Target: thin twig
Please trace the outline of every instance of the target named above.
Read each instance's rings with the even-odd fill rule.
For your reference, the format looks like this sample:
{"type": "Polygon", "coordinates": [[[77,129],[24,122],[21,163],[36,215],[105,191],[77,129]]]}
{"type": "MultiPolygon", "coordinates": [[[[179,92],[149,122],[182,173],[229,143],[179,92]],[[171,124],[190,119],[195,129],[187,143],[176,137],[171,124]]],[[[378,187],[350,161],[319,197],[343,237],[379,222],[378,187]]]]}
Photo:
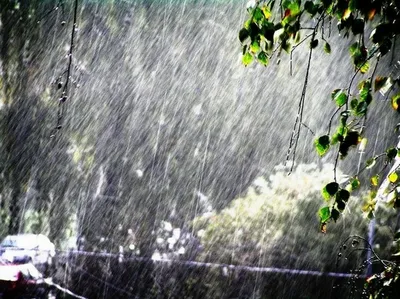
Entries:
{"type": "MultiPolygon", "coordinates": [[[[287,152],[285,164],[289,161],[290,155],[292,155],[292,161],[290,169],[288,174],[290,175],[293,170],[296,157],[297,148],[298,142],[300,136],[302,120],[303,116],[304,105],[309,76],[312,54],[314,48],[310,47],[305,77],[304,81],[303,88],[298,107],[298,113],[297,113],[289,143],[289,147],[287,152]]],[[[324,13],[322,13],[316,25],[312,34],[311,43],[314,41],[317,31],[319,24],[324,17],[324,13]]]]}
{"type": "Polygon", "coordinates": [[[59,7],[61,3],[61,1],[59,1],[56,6],[55,6],[47,12],[40,17],[36,22],[39,24],[42,20],[46,18],[53,12],[59,9],[59,7]]]}
{"type": "Polygon", "coordinates": [[[339,153],[339,149],[336,154],[334,166],[334,181],[337,182],[337,167],[339,159],[340,151],[339,153]]]}
{"type": "Polygon", "coordinates": [[[315,136],[315,134],[313,130],[308,126],[306,124],[302,122],[301,125],[302,125],[309,130],[312,135],[315,136]]]}
{"type": "Polygon", "coordinates": [[[328,131],[327,135],[330,135],[331,128],[334,116],[340,111],[341,107],[338,107],[335,111],[331,116],[328,124],[328,131]]]}
{"type": "MultiPolygon", "coordinates": [[[[63,88],[60,100],[59,98],[58,108],[57,127],[56,125],[55,131],[56,131],[62,128],[62,120],[64,112],[63,105],[68,98],[69,84],[71,77],[72,66],[73,58],[73,51],[75,46],[74,42],[76,29],[77,29],[78,2],[78,0],[75,0],[74,9],[73,22],[71,34],[70,45],[68,56],[68,65],[66,73],[66,81],[63,87],[63,88]]],[[[54,137],[54,133],[53,135],[50,137],[54,137]]]]}
{"type": "Polygon", "coordinates": [[[292,73],[292,64],[293,66],[292,59],[294,50],[305,41],[310,37],[312,37],[314,35],[314,31],[313,33],[309,34],[303,39],[298,43],[292,47],[290,54],[290,76],[294,75],[292,73]]]}

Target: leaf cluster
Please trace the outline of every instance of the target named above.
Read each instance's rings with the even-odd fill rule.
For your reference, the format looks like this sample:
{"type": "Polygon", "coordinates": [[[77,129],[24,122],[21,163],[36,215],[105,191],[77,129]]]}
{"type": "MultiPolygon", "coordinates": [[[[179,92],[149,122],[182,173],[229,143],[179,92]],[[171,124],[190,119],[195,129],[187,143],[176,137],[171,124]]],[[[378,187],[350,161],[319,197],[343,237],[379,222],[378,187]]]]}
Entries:
{"type": "MultiPolygon", "coordinates": [[[[358,73],[365,74],[370,71],[369,63],[373,58],[377,61],[388,53],[392,47],[396,36],[400,33],[400,1],[322,0],[314,1],[287,0],[280,3],[280,14],[276,12],[275,1],[259,1],[247,8],[249,16],[239,34],[239,39],[242,45],[243,53],[243,63],[247,66],[256,60],[265,66],[275,53],[290,52],[298,45],[311,36],[310,51],[319,45],[319,38],[325,41],[324,49],[326,53],[331,53],[331,47],[324,35],[324,25],[326,21],[336,20],[338,29],[346,37],[351,37],[356,40],[349,48],[349,55],[354,66],[355,72],[348,87],[335,89],[331,94],[331,99],[338,107],[329,124],[327,134],[317,137],[314,142],[317,153],[321,156],[325,155],[332,148],[337,148],[338,157],[345,158],[353,147],[359,146],[365,150],[367,140],[364,136],[365,120],[374,97],[377,92],[383,93],[393,90],[395,86],[400,84],[400,79],[389,76],[374,76],[374,70],[371,76],[360,81],[357,88],[358,93],[353,92],[352,84],[358,73]],[[332,120],[338,114],[338,124],[335,130],[331,133],[332,120]],[[312,34],[301,40],[301,33],[306,30],[312,30],[312,34]],[[315,26],[311,28],[304,26],[311,19],[316,19],[315,26]],[[368,44],[365,40],[366,32],[372,28],[368,44]]],[[[337,185],[336,180],[325,187],[323,193],[325,200],[335,198],[332,206],[324,208],[319,212],[322,225],[331,219],[336,221],[346,205],[348,192],[352,191],[354,186],[360,184],[357,173],[350,183],[351,188],[341,188],[337,185]]],[[[379,174],[371,178],[371,188],[369,204],[362,209],[372,217],[377,190],[379,174]]],[[[397,154],[397,149],[393,148],[388,150],[383,154],[366,161],[364,169],[374,167],[376,159],[386,156],[385,165],[389,165],[397,154]]],[[[400,93],[392,97],[391,103],[394,110],[400,111],[400,93]]],[[[393,186],[397,181],[397,174],[390,173],[388,178],[393,186]]],[[[393,205],[397,207],[397,199],[393,199],[393,205]]],[[[395,187],[390,193],[397,192],[395,187]]]]}

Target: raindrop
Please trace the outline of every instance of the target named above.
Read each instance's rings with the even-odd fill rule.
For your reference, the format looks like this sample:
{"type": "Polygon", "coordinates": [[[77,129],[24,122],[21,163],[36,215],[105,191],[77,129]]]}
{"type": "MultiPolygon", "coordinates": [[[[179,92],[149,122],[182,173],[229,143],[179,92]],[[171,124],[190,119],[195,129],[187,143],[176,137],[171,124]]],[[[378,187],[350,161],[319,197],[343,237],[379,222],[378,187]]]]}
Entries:
{"type": "Polygon", "coordinates": [[[63,83],[62,82],[58,82],[58,86],[57,84],[58,89],[61,89],[63,85],[63,83]]]}
{"type": "Polygon", "coordinates": [[[63,96],[58,100],[63,103],[67,100],[67,96],[65,95],[63,96]]]}
{"type": "Polygon", "coordinates": [[[344,251],[345,249],[346,251],[347,246],[345,243],[343,246],[344,251]]]}
{"type": "Polygon", "coordinates": [[[339,252],[338,255],[339,259],[342,255],[342,253],[339,252]]]}
{"type": "Polygon", "coordinates": [[[61,22],[61,26],[64,26],[66,23],[67,22],[63,21],[61,22]]]}

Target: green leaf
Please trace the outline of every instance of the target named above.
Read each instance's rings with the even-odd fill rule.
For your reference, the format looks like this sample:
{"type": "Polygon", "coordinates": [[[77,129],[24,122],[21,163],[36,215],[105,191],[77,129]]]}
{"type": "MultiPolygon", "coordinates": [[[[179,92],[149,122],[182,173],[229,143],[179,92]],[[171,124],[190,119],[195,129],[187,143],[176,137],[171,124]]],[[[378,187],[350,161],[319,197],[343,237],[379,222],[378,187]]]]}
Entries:
{"type": "Polygon", "coordinates": [[[355,19],[352,23],[352,31],[354,35],[361,34],[364,32],[364,20],[362,19],[355,19]]]}
{"type": "Polygon", "coordinates": [[[357,9],[360,9],[360,5],[359,3],[363,1],[361,0],[350,0],[349,3],[349,7],[347,8],[351,9],[349,10],[353,12],[357,9]]]}
{"type": "Polygon", "coordinates": [[[391,100],[391,102],[393,109],[397,111],[398,112],[400,112],[400,108],[399,110],[400,104],[400,93],[398,94],[393,96],[391,100]]]}
{"type": "Polygon", "coordinates": [[[332,53],[331,52],[331,48],[330,44],[326,42],[324,46],[324,51],[328,54],[332,53]]]}
{"type": "Polygon", "coordinates": [[[297,15],[301,12],[300,7],[298,1],[291,1],[291,3],[286,7],[290,10],[290,14],[291,16],[295,16],[297,15]]]}
{"type": "Polygon", "coordinates": [[[360,141],[361,143],[361,137],[359,133],[360,132],[354,131],[349,131],[346,136],[344,140],[344,144],[345,143],[350,146],[354,146],[359,144],[360,141]]]}
{"type": "Polygon", "coordinates": [[[332,135],[331,141],[331,145],[334,145],[338,143],[339,142],[343,141],[343,135],[340,134],[340,133],[336,133],[332,135]]]}
{"type": "Polygon", "coordinates": [[[349,191],[344,189],[340,189],[336,194],[336,200],[341,200],[345,202],[347,202],[350,197],[350,193],[349,191]]]}
{"type": "Polygon", "coordinates": [[[337,106],[340,107],[344,105],[347,101],[347,96],[344,92],[340,92],[342,93],[339,93],[335,95],[335,99],[334,99],[336,103],[337,106]]]}
{"type": "Polygon", "coordinates": [[[351,100],[350,105],[351,109],[354,110],[357,108],[358,104],[358,100],[357,98],[353,98],[355,99],[351,100]]]}
{"type": "Polygon", "coordinates": [[[247,38],[249,37],[249,33],[247,29],[246,28],[242,28],[239,32],[239,39],[241,43],[244,43],[247,38]]]}
{"type": "Polygon", "coordinates": [[[368,103],[364,101],[359,101],[361,102],[358,102],[357,106],[353,111],[353,113],[357,116],[362,116],[366,114],[368,110],[368,103]]]}
{"type": "Polygon", "coordinates": [[[270,22],[264,22],[261,28],[261,34],[269,41],[273,42],[275,30],[274,28],[274,24],[270,22]]]}
{"type": "Polygon", "coordinates": [[[305,11],[306,11],[313,16],[318,12],[318,7],[319,9],[318,5],[316,5],[312,2],[314,1],[306,1],[304,5],[304,7],[305,11]]]}
{"type": "Polygon", "coordinates": [[[368,52],[366,48],[364,46],[360,46],[358,42],[355,43],[350,46],[350,53],[353,59],[353,63],[356,68],[359,68],[361,73],[364,73],[368,71],[369,67],[369,63],[366,61],[368,52]]]}
{"type": "Polygon", "coordinates": [[[371,185],[374,186],[378,186],[379,182],[379,176],[378,174],[376,175],[375,176],[371,177],[370,182],[371,180],[371,185]]]}
{"type": "Polygon", "coordinates": [[[261,23],[265,17],[263,11],[258,7],[256,7],[253,12],[253,17],[254,21],[258,22],[256,23],[261,23]]]}
{"type": "Polygon", "coordinates": [[[360,95],[364,95],[368,92],[370,91],[371,87],[371,82],[368,78],[367,80],[363,80],[359,83],[358,87],[360,90],[360,95]]]}
{"type": "Polygon", "coordinates": [[[342,158],[347,156],[350,146],[350,145],[344,142],[342,142],[341,144],[340,142],[339,149],[339,153],[342,158]]]}
{"type": "Polygon", "coordinates": [[[318,46],[318,41],[319,43],[318,39],[313,39],[310,43],[310,48],[314,49],[315,48],[318,46]]]}
{"type": "Polygon", "coordinates": [[[246,66],[248,66],[253,60],[253,55],[252,57],[251,53],[248,52],[244,54],[242,58],[242,63],[246,66]]]}
{"type": "Polygon", "coordinates": [[[371,103],[373,98],[371,93],[369,91],[362,99],[367,105],[367,106],[371,103]]]}
{"type": "Polygon", "coordinates": [[[261,7],[262,12],[263,12],[266,19],[269,19],[271,16],[271,12],[268,6],[267,5],[263,5],[265,6],[261,7]]]}
{"type": "Polygon", "coordinates": [[[262,51],[262,52],[259,53],[257,58],[260,63],[265,66],[268,65],[268,61],[269,63],[268,57],[266,53],[262,51]]]}
{"type": "Polygon", "coordinates": [[[250,51],[255,54],[259,52],[260,50],[260,45],[258,40],[254,40],[250,45],[250,51]]]}
{"type": "Polygon", "coordinates": [[[397,149],[392,147],[386,150],[386,155],[388,160],[391,161],[396,157],[397,153],[397,149]]]}
{"type": "Polygon", "coordinates": [[[371,89],[371,84],[370,80],[364,80],[360,82],[359,86],[360,90],[359,92],[360,96],[360,100],[363,101],[367,102],[368,105],[372,100],[371,89]]]}
{"type": "Polygon", "coordinates": [[[372,31],[371,36],[373,43],[382,43],[385,39],[387,37],[391,35],[391,24],[387,23],[381,23],[372,31]]]}
{"type": "Polygon", "coordinates": [[[249,26],[249,28],[247,28],[247,29],[249,33],[250,38],[252,41],[256,39],[260,33],[261,31],[261,30],[256,23],[252,22],[251,22],[249,26]]]}
{"type": "Polygon", "coordinates": [[[315,140],[315,145],[317,152],[320,156],[323,156],[329,150],[330,144],[330,140],[328,135],[324,135],[315,140]]]}
{"type": "Polygon", "coordinates": [[[250,19],[246,20],[246,22],[245,22],[243,27],[248,30],[250,30],[251,26],[251,24],[253,24],[251,17],[250,19]]]}
{"type": "Polygon", "coordinates": [[[324,190],[331,196],[333,196],[338,192],[339,188],[339,184],[335,182],[330,182],[332,183],[329,183],[325,186],[323,190],[324,190]]]}
{"type": "Polygon", "coordinates": [[[364,73],[368,72],[370,66],[368,62],[363,62],[360,66],[360,71],[362,74],[366,74],[364,73]]]}
{"type": "Polygon", "coordinates": [[[349,51],[350,49],[350,53],[352,56],[356,55],[359,51],[359,44],[360,43],[356,42],[351,45],[349,51]]]}
{"type": "Polygon", "coordinates": [[[337,200],[336,203],[336,205],[339,211],[343,211],[345,209],[346,205],[346,204],[345,202],[341,200],[337,200]]]}
{"type": "Polygon", "coordinates": [[[331,217],[335,222],[339,219],[340,213],[338,210],[334,209],[332,209],[331,212],[331,217]]]}
{"type": "Polygon", "coordinates": [[[331,216],[330,209],[329,207],[324,207],[319,210],[319,215],[320,221],[321,223],[325,223],[329,220],[331,216]]]}
{"type": "Polygon", "coordinates": [[[351,189],[354,190],[358,189],[360,186],[360,182],[358,178],[356,177],[353,179],[352,180],[350,184],[351,184],[351,189]]]}

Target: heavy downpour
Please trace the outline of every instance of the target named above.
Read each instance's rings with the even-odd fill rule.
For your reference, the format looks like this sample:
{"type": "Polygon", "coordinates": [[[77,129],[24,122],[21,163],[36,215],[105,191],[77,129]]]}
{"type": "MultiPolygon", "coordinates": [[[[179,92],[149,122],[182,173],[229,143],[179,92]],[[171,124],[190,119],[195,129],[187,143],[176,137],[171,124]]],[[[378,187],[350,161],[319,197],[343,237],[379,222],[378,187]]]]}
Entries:
{"type": "Polygon", "coordinates": [[[283,0],[183,0],[0,0],[0,298],[146,298],[239,299],[400,298],[400,144],[398,138],[400,103],[400,45],[397,38],[400,33],[400,3],[396,0],[283,0]]]}

